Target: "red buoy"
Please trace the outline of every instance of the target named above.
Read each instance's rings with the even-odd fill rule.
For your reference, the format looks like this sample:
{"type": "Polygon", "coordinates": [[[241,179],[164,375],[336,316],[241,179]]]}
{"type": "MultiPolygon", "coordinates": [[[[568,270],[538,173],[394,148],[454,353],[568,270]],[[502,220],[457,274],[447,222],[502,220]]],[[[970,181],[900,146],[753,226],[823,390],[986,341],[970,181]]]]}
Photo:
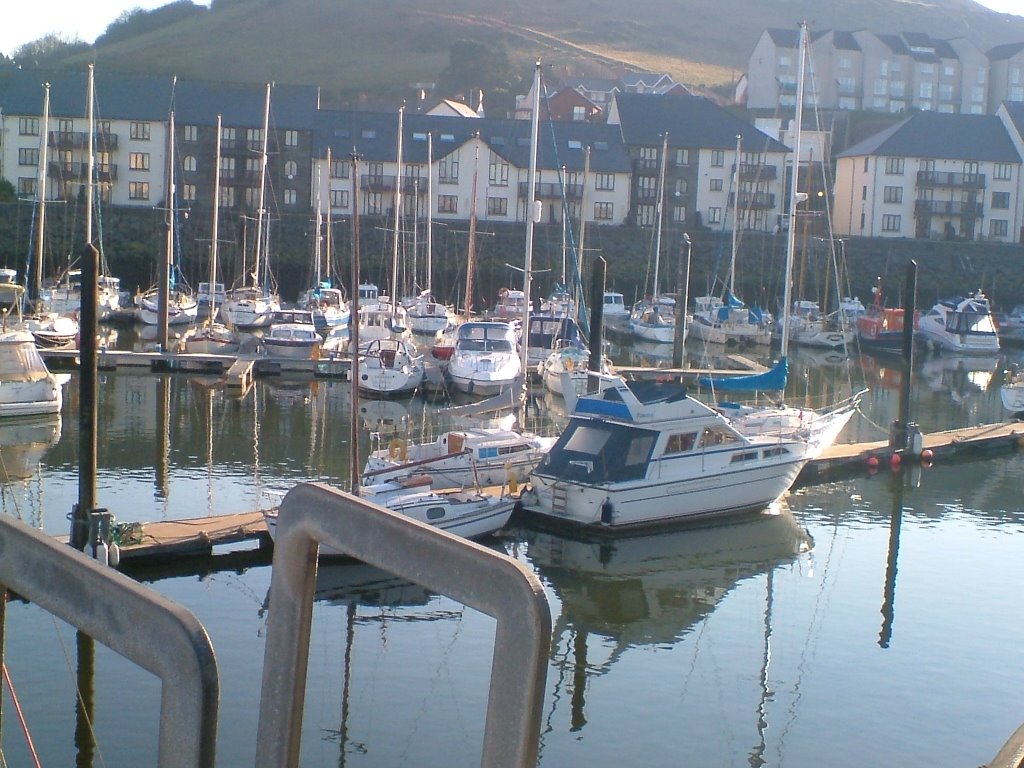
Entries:
{"type": "Polygon", "coordinates": [[[877,456],[872,455],[868,457],[867,462],[868,467],[873,469],[879,467],[879,460],[877,456]]]}
{"type": "Polygon", "coordinates": [[[934,457],[934,452],[930,449],[924,449],[921,453],[920,457],[923,462],[931,462],[934,457]]]}
{"type": "Polygon", "coordinates": [[[890,458],[890,464],[891,468],[896,469],[900,467],[902,459],[899,453],[893,453],[890,458]]]}

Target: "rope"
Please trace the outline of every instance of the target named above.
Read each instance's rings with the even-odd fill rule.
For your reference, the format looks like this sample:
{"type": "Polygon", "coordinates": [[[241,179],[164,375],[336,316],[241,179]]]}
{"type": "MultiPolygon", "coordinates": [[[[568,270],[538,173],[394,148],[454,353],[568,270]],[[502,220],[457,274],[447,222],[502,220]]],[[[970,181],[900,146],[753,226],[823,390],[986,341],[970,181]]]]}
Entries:
{"type": "Polygon", "coordinates": [[[855,411],[870,425],[874,427],[884,434],[888,434],[889,430],[888,428],[878,424],[871,419],[861,408],[859,402],[855,408],[855,411]]]}
{"type": "Polygon", "coordinates": [[[27,743],[28,748],[36,768],[41,768],[41,764],[39,759],[19,701],[14,688],[6,662],[2,666],[3,678],[6,683],[27,743]]]}
{"type": "MultiPolygon", "coordinates": [[[[95,748],[101,766],[106,766],[102,753],[99,748],[99,744],[92,720],[89,716],[89,712],[80,689],[77,684],[77,678],[72,667],[70,655],[58,627],[56,617],[51,614],[51,619],[53,623],[55,634],[62,651],[69,674],[76,679],[75,692],[79,707],[88,728],[93,747],[95,748]]],[[[76,741],[78,737],[76,733],[76,741]]]]}

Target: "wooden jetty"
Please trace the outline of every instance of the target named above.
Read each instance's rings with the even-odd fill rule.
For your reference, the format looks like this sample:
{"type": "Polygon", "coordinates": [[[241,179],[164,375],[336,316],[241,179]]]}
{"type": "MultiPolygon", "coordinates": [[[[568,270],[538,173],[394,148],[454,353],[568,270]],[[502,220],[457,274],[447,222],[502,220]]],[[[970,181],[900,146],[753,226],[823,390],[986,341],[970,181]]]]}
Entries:
{"type": "Polygon", "coordinates": [[[213,554],[213,547],[255,541],[262,547],[269,546],[270,540],[262,510],[250,512],[182,520],[116,524],[114,540],[119,544],[121,562],[127,564],[134,560],[155,560],[188,556],[208,556],[213,554]]]}

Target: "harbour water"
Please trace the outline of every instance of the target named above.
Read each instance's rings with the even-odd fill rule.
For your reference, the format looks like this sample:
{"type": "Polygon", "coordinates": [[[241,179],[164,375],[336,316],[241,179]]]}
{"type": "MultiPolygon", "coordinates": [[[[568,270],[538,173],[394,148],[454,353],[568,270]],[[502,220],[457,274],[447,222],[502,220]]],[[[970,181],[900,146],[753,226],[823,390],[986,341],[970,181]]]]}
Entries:
{"type": "MultiPolygon", "coordinates": [[[[554,629],[542,721],[539,765],[751,766],[980,765],[991,759],[1024,718],[1024,615],[1020,610],[1020,564],[1024,555],[1024,453],[1009,453],[981,460],[880,472],[792,491],[778,508],[744,521],[600,543],[576,541],[519,525],[493,543],[535,570],[549,595],[554,629]]],[[[302,766],[471,766],[479,764],[494,627],[490,618],[354,563],[323,566],[314,611],[301,760],[302,766]]],[[[187,518],[270,506],[295,483],[310,479],[343,485],[348,477],[350,392],[345,381],[264,379],[240,399],[198,377],[105,373],[100,388],[99,501],[122,522],[187,518]]],[[[5,661],[42,765],[126,766],[155,763],[159,694],[158,680],[97,645],[91,681],[92,719],[86,728],[75,719],[80,658],[74,630],[16,599],[7,606],[5,661]]],[[[217,653],[220,684],[217,766],[253,765],[271,568],[255,563],[230,570],[142,574],[151,587],[191,609],[206,626],[217,653]]],[[[65,534],[77,490],[77,390],[71,379],[61,421],[0,426],[3,510],[52,535],[65,534]]],[[[912,416],[926,431],[1006,420],[997,391],[1006,356],[996,360],[924,357],[916,374],[912,416]]],[[[895,415],[898,378],[883,359],[796,354],[789,394],[812,402],[866,386],[870,391],[842,440],[876,440],[895,415]]],[[[422,439],[451,422],[427,399],[361,403],[363,452],[374,430],[422,439]]],[[[5,689],[1,745],[6,765],[29,765],[25,736],[5,689]]],[[[540,395],[531,410],[531,428],[556,429],[565,415],[559,400],[540,395]]],[[[618,348],[617,361],[651,362],[662,350],[618,348]]]]}

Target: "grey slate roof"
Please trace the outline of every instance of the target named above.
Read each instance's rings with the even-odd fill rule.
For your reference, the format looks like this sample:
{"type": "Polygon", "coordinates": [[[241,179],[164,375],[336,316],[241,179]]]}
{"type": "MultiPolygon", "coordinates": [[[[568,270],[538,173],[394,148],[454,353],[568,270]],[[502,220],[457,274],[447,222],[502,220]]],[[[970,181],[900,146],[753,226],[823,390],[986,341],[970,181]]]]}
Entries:
{"type": "MultiPolygon", "coordinates": [[[[777,47],[797,49],[799,41],[799,30],[796,26],[792,28],[769,28],[765,30],[777,47]]],[[[827,34],[828,30],[821,31],[809,31],[809,41],[812,42],[827,34]]]]}
{"type": "MultiPolygon", "coordinates": [[[[406,113],[403,123],[403,162],[426,164],[426,133],[433,133],[433,151],[435,161],[469,141],[477,134],[490,149],[516,167],[525,169],[529,164],[531,121],[484,118],[467,118],[406,113]]],[[[591,170],[595,172],[628,173],[632,168],[617,127],[583,122],[541,122],[539,129],[538,169],[555,169],[565,166],[568,170],[581,171],[584,166],[584,148],[591,145],[591,170]],[[569,149],[569,140],[580,141],[580,149],[569,149]]],[[[397,154],[398,113],[343,111],[323,111],[316,118],[313,152],[316,157],[324,157],[329,145],[334,157],[349,156],[354,149],[364,161],[393,162],[397,154]]],[[[463,173],[467,170],[463,156],[463,173]]]]}
{"type": "Polygon", "coordinates": [[[852,32],[837,30],[833,34],[833,41],[834,45],[837,50],[847,50],[858,51],[862,50],[860,45],[855,38],[852,32]]]}
{"type": "Polygon", "coordinates": [[[1006,101],[1002,105],[1005,109],[1007,114],[1019,135],[1024,136],[1024,102],[1014,102],[1006,101]]]}
{"type": "Polygon", "coordinates": [[[628,146],[655,146],[661,144],[663,132],[668,131],[670,147],[718,149],[734,149],[737,135],[741,136],[743,151],[790,152],[786,146],[762,132],[753,125],[705,98],[696,96],[669,96],[624,93],[616,96],[623,143],[628,146]]]}
{"type": "MultiPolygon", "coordinates": [[[[226,126],[262,126],[266,85],[204,82],[178,79],[173,88],[176,119],[179,124],[213,125],[219,112],[226,126]]],[[[85,117],[87,78],[86,72],[29,70],[17,70],[0,78],[0,106],[5,114],[40,115],[43,96],[42,82],[51,83],[51,114],[55,117],[85,117]]],[[[96,119],[165,121],[171,108],[173,77],[167,76],[131,75],[97,70],[95,77],[96,119]]],[[[278,85],[273,87],[271,103],[271,125],[275,128],[302,128],[311,125],[317,106],[317,88],[313,86],[278,85]]]]}
{"type": "Polygon", "coordinates": [[[839,158],[869,155],[1016,163],[1020,163],[1021,159],[1000,119],[993,115],[974,115],[921,112],[837,154],[839,158]]]}
{"type": "Polygon", "coordinates": [[[987,57],[992,61],[1007,59],[1011,58],[1024,50],[1024,42],[1018,42],[999,45],[994,47],[987,52],[987,57]]]}

